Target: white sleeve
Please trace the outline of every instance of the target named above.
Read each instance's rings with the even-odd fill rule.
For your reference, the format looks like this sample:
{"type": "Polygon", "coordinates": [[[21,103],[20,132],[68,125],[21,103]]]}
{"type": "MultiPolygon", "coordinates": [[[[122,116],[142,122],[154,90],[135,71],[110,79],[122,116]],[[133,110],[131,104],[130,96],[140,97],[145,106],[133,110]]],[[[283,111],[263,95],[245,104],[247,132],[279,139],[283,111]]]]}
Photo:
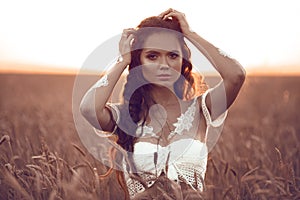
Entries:
{"type": "Polygon", "coordinates": [[[213,89],[211,88],[209,89],[202,95],[201,104],[202,109],[204,117],[205,117],[207,125],[208,126],[218,127],[222,125],[224,122],[226,118],[228,110],[227,112],[227,110],[223,113],[216,119],[213,121],[212,122],[211,116],[208,109],[206,105],[206,101],[205,100],[208,93],[209,92],[213,89]]]}
{"type": "Polygon", "coordinates": [[[107,102],[106,106],[112,113],[113,120],[114,120],[116,124],[115,125],[114,129],[113,130],[110,134],[104,134],[103,136],[103,131],[98,129],[94,127],[94,130],[97,134],[98,135],[102,137],[105,137],[110,136],[115,133],[115,132],[117,128],[117,124],[119,123],[120,119],[120,111],[118,107],[118,104],[108,103],[107,102]]]}
{"type": "Polygon", "coordinates": [[[119,123],[120,119],[120,111],[118,107],[119,104],[109,103],[106,104],[106,105],[112,112],[113,117],[117,125],[119,123]]]}

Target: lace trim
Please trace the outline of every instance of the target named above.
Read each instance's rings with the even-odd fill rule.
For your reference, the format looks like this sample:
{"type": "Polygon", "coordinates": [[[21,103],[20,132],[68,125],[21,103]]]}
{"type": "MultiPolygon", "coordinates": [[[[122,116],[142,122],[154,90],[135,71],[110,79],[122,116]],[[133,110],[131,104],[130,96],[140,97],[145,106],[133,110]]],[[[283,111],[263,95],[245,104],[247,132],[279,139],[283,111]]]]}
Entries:
{"type": "MultiPolygon", "coordinates": [[[[182,159],[178,163],[174,163],[169,166],[174,166],[175,170],[177,174],[178,180],[187,184],[194,190],[199,191],[203,191],[205,185],[204,181],[207,165],[207,157],[202,160],[197,159],[197,161],[191,157],[192,158],[188,158],[182,159]]],[[[205,102],[207,95],[212,89],[208,89],[201,97],[201,105],[203,114],[207,123],[206,134],[210,126],[215,126],[215,121],[221,121],[223,122],[226,117],[227,111],[219,117],[220,119],[212,121],[211,117],[205,102]]],[[[178,118],[177,127],[181,126],[180,124],[186,123],[180,128],[176,129],[182,133],[183,130],[189,130],[193,123],[187,123],[183,120],[187,119],[191,122],[191,118],[193,121],[194,119],[195,110],[194,110],[196,99],[195,101],[187,110],[187,111],[178,118]]],[[[132,198],[138,193],[145,191],[143,184],[136,180],[129,178],[127,182],[128,189],[131,197],[132,198]]],[[[147,127],[144,131],[146,133],[152,134],[153,130],[152,131],[151,127],[144,126],[144,128],[147,127]]],[[[146,174],[140,177],[145,177],[144,181],[145,180],[147,184],[150,177],[146,174]]],[[[154,183],[152,178],[152,182],[149,182],[149,187],[154,183]]]]}
{"type": "MultiPolygon", "coordinates": [[[[193,190],[202,192],[203,191],[204,179],[206,168],[206,163],[207,162],[203,161],[199,164],[187,163],[173,164],[174,168],[175,168],[178,175],[178,180],[179,182],[183,182],[190,186],[193,190]]],[[[130,197],[132,198],[137,194],[142,192],[146,189],[143,184],[139,181],[133,178],[128,178],[126,182],[130,197]]],[[[140,178],[145,181],[146,184],[148,188],[152,186],[155,182],[157,178],[155,175],[147,174],[140,174],[140,178]]]]}
{"type": "Polygon", "coordinates": [[[172,131],[168,137],[169,139],[173,137],[176,134],[182,135],[182,132],[185,130],[189,131],[192,126],[194,119],[196,108],[195,106],[197,98],[195,98],[193,103],[192,104],[187,110],[187,111],[178,118],[177,117],[177,122],[173,124],[176,127],[174,131],[172,131]]]}
{"type": "Polygon", "coordinates": [[[212,120],[205,101],[207,94],[213,89],[211,88],[209,89],[203,94],[201,102],[201,105],[204,116],[206,120],[207,126],[209,126],[218,127],[222,125],[227,115],[227,110],[216,119],[213,122],[212,120]]]}
{"type": "Polygon", "coordinates": [[[93,85],[92,89],[94,89],[105,86],[108,86],[108,75],[107,74],[102,77],[93,85]]]}
{"type": "Polygon", "coordinates": [[[211,117],[207,107],[206,104],[205,99],[206,101],[206,97],[208,93],[209,92],[213,89],[208,89],[202,96],[201,102],[201,106],[202,108],[203,114],[205,118],[207,126],[210,125],[212,120],[211,121],[211,117]]]}
{"type": "MultiPolygon", "coordinates": [[[[168,137],[168,139],[170,139],[175,135],[177,134],[182,135],[182,132],[185,130],[189,131],[192,126],[192,122],[193,123],[196,110],[196,106],[197,98],[195,98],[193,103],[190,105],[185,113],[181,114],[181,116],[177,118],[177,122],[173,123],[175,130],[171,131],[171,132],[168,137]]],[[[153,132],[154,128],[151,126],[143,125],[143,126],[139,124],[138,129],[137,127],[136,133],[143,136],[159,138],[160,137],[153,132]]]]}
{"type": "Polygon", "coordinates": [[[219,48],[216,49],[219,51],[219,54],[226,58],[227,57],[232,59],[232,57],[227,53],[219,48]]]}
{"type": "Polygon", "coordinates": [[[158,136],[152,131],[154,130],[152,126],[143,125],[145,126],[139,125],[136,131],[136,134],[139,135],[145,136],[146,135],[149,137],[153,137],[157,138],[160,136],[158,136]]]}
{"type": "MultiPolygon", "coordinates": [[[[130,197],[134,197],[135,195],[144,191],[145,191],[145,188],[143,184],[139,181],[133,178],[128,178],[126,182],[127,187],[129,192],[130,197]]],[[[147,186],[148,188],[152,186],[155,183],[156,177],[155,175],[147,174],[140,174],[140,178],[145,181],[144,182],[147,186]]]]}

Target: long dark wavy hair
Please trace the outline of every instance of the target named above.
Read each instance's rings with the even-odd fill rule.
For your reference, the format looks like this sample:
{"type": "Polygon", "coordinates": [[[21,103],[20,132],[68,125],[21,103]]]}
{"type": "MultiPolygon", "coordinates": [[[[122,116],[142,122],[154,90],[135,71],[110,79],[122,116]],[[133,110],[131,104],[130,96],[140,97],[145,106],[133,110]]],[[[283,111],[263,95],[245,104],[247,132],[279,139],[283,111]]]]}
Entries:
{"type": "Polygon", "coordinates": [[[129,66],[129,72],[123,93],[124,101],[124,111],[121,110],[121,120],[120,124],[126,129],[126,133],[120,128],[117,129],[117,134],[118,138],[117,143],[128,152],[133,152],[133,146],[135,138],[135,131],[139,122],[145,123],[146,117],[147,119],[149,109],[155,102],[151,95],[151,89],[154,85],[147,82],[143,77],[141,69],[141,61],[140,59],[144,44],[147,38],[151,35],[158,32],[168,32],[171,34],[175,34],[180,44],[183,55],[182,58],[181,76],[174,84],[174,90],[176,95],[181,99],[188,99],[192,97],[195,91],[194,78],[192,74],[192,65],[190,61],[190,51],[184,39],[180,25],[176,18],[163,20],[161,17],[149,17],[142,21],[138,27],[135,35],[135,39],[132,44],[131,58],[131,62],[129,66]],[[126,122],[131,125],[126,126],[126,122]],[[122,120],[122,114],[123,118],[124,122],[122,120]],[[128,122],[128,117],[130,117],[128,122]],[[140,87],[136,87],[140,85],[140,87]]]}
{"type": "MultiPolygon", "coordinates": [[[[149,109],[155,102],[151,95],[151,89],[154,85],[147,82],[143,77],[141,70],[136,70],[141,64],[140,56],[143,49],[144,43],[145,41],[151,34],[159,32],[170,32],[176,35],[180,44],[183,55],[182,60],[181,76],[174,84],[174,90],[176,95],[181,99],[191,99],[195,93],[194,77],[192,71],[192,65],[190,61],[191,53],[184,39],[180,25],[176,18],[163,19],[155,16],[147,18],[141,22],[137,28],[132,45],[131,58],[131,62],[129,66],[129,71],[123,93],[124,101],[120,110],[120,121],[116,133],[116,141],[128,154],[128,159],[131,160],[131,156],[134,149],[134,144],[137,137],[135,133],[139,123],[144,124],[147,118],[149,109]],[[137,85],[141,87],[136,88],[137,85]]],[[[117,170],[117,177],[120,184],[128,197],[128,193],[122,172],[117,170]]]]}

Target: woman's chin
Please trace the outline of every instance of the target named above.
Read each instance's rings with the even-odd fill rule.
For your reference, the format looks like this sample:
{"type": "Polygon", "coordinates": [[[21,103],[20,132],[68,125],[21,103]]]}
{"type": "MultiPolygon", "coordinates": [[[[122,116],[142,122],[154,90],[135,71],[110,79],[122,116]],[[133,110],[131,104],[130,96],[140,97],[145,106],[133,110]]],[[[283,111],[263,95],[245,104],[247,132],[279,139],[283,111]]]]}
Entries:
{"type": "Polygon", "coordinates": [[[152,83],[159,87],[168,88],[171,90],[173,90],[174,86],[174,82],[161,81],[157,81],[159,82],[152,83]]]}

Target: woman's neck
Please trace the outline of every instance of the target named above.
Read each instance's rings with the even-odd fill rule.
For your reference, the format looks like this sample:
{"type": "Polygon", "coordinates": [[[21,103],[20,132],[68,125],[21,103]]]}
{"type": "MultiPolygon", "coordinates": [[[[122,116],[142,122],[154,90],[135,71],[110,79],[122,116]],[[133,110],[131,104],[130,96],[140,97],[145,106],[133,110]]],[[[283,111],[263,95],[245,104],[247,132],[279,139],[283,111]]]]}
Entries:
{"type": "Polygon", "coordinates": [[[152,98],[153,96],[154,100],[157,104],[163,105],[161,106],[166,106],[170,105],[177,104],[179,99],[176,95],[173,89],[167,88],[168,87],[158,86],[154,86],[151,90],[152,98]]]}

